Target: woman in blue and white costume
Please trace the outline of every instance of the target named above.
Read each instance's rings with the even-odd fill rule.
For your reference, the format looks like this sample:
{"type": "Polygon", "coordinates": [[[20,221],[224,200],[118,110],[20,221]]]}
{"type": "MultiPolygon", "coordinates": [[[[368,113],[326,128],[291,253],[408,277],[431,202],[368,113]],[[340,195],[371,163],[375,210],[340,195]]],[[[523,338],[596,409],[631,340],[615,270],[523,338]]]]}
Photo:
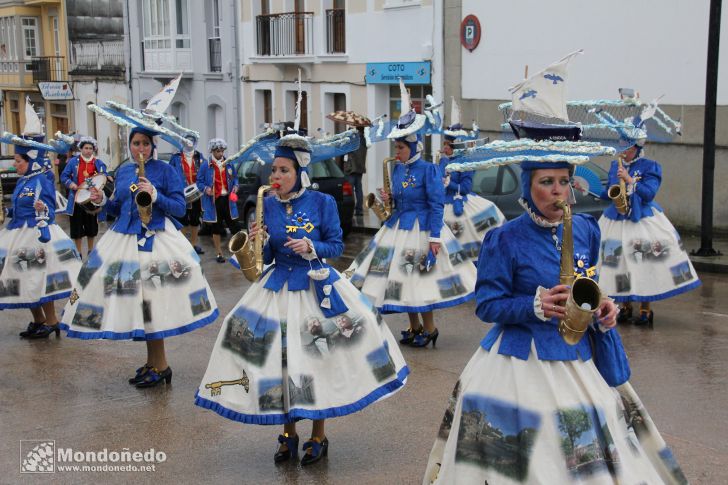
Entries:
{"type": "MultiPolygon", "coordinates": [[[[620,132],[629,147],[622,153],[623,167],[619,168],[618,161],[612,161],[607,187],[619,184],[621,179],[625,184],[629,211],[625,215],[618,212],[614,203],[607,207],[599,221],[602,234],[602,254],[600,260],[600,280],[607,294],[621,304],[620,321],[630,321],[633,312],[631,302],[640,302],[639,316],[634,323],[652,325],[653,317],[650,302],[664,299],[686,292],[699,286],[700,282],[678,233],[655,200],[662,180],[662,169],[659,163],[641,156],[647,135],[642,126],[620,132]]],[[[610,200],[606,189],[601,196],[603,200],[610,200]]]]}
{"type": "MultiPolygon", "coordinates": [[[[603,299],[597,310],[595,327],[576,346],[569,345],[558,335],[558,321],[564,317],[569,288],[559,283],[561,245],[563,238],[562,212],[554,202],[570,200],[572,170],[569,163],[531,160],[522,164],[522,200],[527,212],[486,235],[478,265],[477,301],[476,314],[480,320],[495,323],[465,368],[456,385],[430,456],[423,484],[549,484],[678,483],[682,473],[628,381],[628,372],[609,386],[604,368],[614,369],[613,362],[626,361],[621,345],[615,346],[614,361],[604,359],[599,370],[592,359],[591,339],[599,334],[615,343],[620,342],[615,331],[617,307],[610,299],[603,299]]],[[[573,266],[575,274],[588,275],[597,264],[600,237],[597,222],[589,215],[573,214],[573,266]]],[[[562,157],[582,164],[586,157],[562,157]]]]}
{"type": "MultiPolygon", "coordinates": [[[[410,327],[402,332],[400,343],[425,348],[431,341],[434,347],[440,332],[434,324],[433,310],[451,307],[472,299],[476,276],[475,268],[466,257],[463,247],[443,223],[444,189],[442,175],[438,166],[421,159],[422,144],[417,133],[424,125],[425,116],[410,110],[406,89],[403,93],[403,115],[388,137],[395,139],[395,154],[398,161],[394,166],[391,177],[393,206],[392,213],[367,247],[356,258],[346,273],[351,275],[350,281],[373,301],[374,305],[383,313],[408,313],[410,327]]],[[[388,193],[379,191],[383,200],[388,200],[388,193]]]]}
{"type": "Polygon", "coordinates": [[[467,258],[477,264],[478,257],[483,238],[488,231],[503,224],[505,218],[499,209],[490,201],[474,193],[472,189],[473,179],[473,171],[449,173],[446,169],[453,154],[453,144],[462,139],[471,136],[460,123],[459,107],[453,98],[451,124],[443,133],[444,138],[439,165],[445,185],[444,221],[462,246],[467,258]]]}
{"type": "Polygon", "coordinates": [[[52,333],[60,334],[54,302],[69,296],[76,276],[81,266],[80,258],[72,241],[56,223],[55,218],[56,201],[54,184],[43,169],[43,159],[46,149],[52,148],[40,142],[43,137],[26,140],[20,137],[3,135],[2,142],[15,143],[15,168],[20,176],[12,196],[12,205],[8,210],[9,220],[6,226],[0,233],[0,309],[29,308],[33,317],[26,330],[20,333],[21,337],[32,339],[46,338],[52,333]]]}
{"type": "Polygon", "coordinates": [[[117,169],[114,194],[107,200],[103,193],[92,189],[92,200],[104,204],[107,213],[118,218],[100,240],[81,269],[76,287],[64,311],[62,325],[70,337],[82,339],[146,340],[147,361],[128,382],[141,388],[154,386],[163,381],[170,383],[172,371],[167,362],[163,339],[186,333],[211,323],[218,317],[217,305],[199,264],[199,258],[188,241],[179,230],[179,223],[173,218],[183,215],[185,211],[182,180],[171,165],[152,157],[156,132],[144,127],[133,127],[130,132],[129,141],[131,160],[117,169]],[[152,194],[151,220],[145,225],[141,220],[134,198],[139,191],[152,194]],[[145,160],[145,177],[139,177],[137,161],[141,155],[145,160]]]}
{"type": "Polygon", "coordinates": [[[307,166],[311,155],[308,141],[299,135],[287,135],[280,140],[276,149],[270,181],[279,186],[264,201],[264,234],[254,225],[249,234],[252,244],[257,237],[265,236],[264,262],[271,265],[247,291],[223,323],[196,398],[196,404],[229,419],[250,424],[283,425],[283,433],[278,439],[280,446],[274,457],[276,464],[297,457],[299,440],[295,421],[313,419],[312,438],[304,443],[302,465],[312,464],[327,454],[329,443],[324,430],[324,420],[353,413],[394,393],[403,386],[409,371],[391,333],[369,301],[323,259],[341,255],[343,251],[342,232],[335,199],[326,194],[308,190],[307,166]]]}

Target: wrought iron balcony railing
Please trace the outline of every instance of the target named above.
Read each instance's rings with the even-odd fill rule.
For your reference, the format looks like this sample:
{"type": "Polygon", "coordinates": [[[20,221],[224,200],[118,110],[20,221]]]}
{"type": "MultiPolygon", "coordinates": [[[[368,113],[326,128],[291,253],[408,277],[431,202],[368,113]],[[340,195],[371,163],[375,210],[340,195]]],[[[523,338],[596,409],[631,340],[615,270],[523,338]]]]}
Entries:
{"type": "Polygon", "coordinates": [[[208,38],[209,60],[209,68],[210,72],[222,72],[221,46],[221,42],[220,38],[208,38]]]}
{"type": "Polygon", "coordinates": [[[32,73],[33,83],[49,81],[63,81],[67,80],[67,72],[65,66],[65,57],[61,56],[45,56],[41,57],[31,57],[30,70],[32,73]]]}
{"type": "Polygon", "coordinates": [[[276,14],[260,15],[256,19],[257,55],[262,56],[292,56],[313,55],[313,12],[288,12],[276,14]]]}
{"type": "Polygon", "coordinates": [[[326,25],[327,53],[331,54],[336,53],[346,53],[345,9],[330,9],[326,11],[326,25]]]}

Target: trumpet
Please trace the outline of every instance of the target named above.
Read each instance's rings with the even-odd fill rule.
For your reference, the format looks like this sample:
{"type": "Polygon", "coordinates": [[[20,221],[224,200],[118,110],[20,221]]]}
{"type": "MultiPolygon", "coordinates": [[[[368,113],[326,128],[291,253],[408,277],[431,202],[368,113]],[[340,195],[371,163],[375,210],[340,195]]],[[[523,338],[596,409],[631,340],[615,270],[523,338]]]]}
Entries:
{"type": "MultiPolygon", "coordinates": [[[[146,225],[150,223],[152,216],[152,196],[150,193],[137,190],[135,197],[135,201],[142,224],[146,225]]],[[[139,160],[138,179],[145,178],[145,160],[141,152],[138,157],[139,160]]]]}
{"type": "Polygon", "coordinates": [[[392,193],[390,173],[389,174],[388,164],[395,161],[396,157],[391,157],[383,159],[383,186],[382,190],[389,196],[387,201],[379,201],[374,193],[369,193],[364,200],[364,206],[369,209],[373,210],[380,221],[386,221],[392,214],[392,193]]]}
{"type": "MultiPolygon", "coordinates": [[[[620,178],[619,183],[609,187],[608,192],[608,197],[614,202],[616,210],[623,215],[627,214],[629,211],[629,202],[627,196],[626,185],[624,180],[620,178]]],[[[617,160],[619,169],[623,168],[623,157],[620,153],[617,160]]]]}
{"type": "Polygon", "coordinates": [[[601,301],[601,291],[598,285],[594,280],[587,277],[575,277],[573,266],[573,240],[572,217],[570,206],[566,202],[559,200],[555,204],[563,210],[563,233],[560,264],[560,284],[570,286],[571,288],[566,304],[565,318],[559,322],[558,333],[567,344],[576,345],[584,335],[601,301]]]}
{"type": "Polygon", "coordinates": [[[239,265],[241,270],[248,281],[254,282],[262,275],[264,263],[263,256],[263,237],[262,229],[264,221],[264,200],[265,192],[271,189],[276,189],[281,186],[278,184],[260,186],[257,193],[255,219],[259,229],[258,233],[251,248],[249,236],[246,232],[240,231],[233,236],[229,241],[228,248],[234,255],[239,265]]]}

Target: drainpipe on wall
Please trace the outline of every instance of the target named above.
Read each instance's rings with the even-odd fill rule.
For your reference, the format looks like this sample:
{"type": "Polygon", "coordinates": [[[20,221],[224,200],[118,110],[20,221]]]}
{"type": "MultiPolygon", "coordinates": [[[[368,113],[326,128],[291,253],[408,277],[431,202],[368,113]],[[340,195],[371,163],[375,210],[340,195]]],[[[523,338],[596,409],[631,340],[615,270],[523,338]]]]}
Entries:
{"type": "MultiPolygon", "coordinates": [[[[444,84],[444,30],[443,26],[444,22],[444,0],[433,0],[433,18],[432,41],[433,48],[432,55],[432,79],[431,81],[434,101],[444,102],[445,91],[444,84]]],[[[434,155],[441,145],[441,135],[432,136],[432,155],[434,161],[434,155]]],[[[443,119],[444,123],[445,103],[442,107],[443,119]]]]}
{"type": "Polygon", "coordinates": [[[232,0],[234,16],[233,14],[231,21],[233,36],[233,61],[234,65],[233,72],[233,88],[235,101],[233,110],[237,124],[237,146],[243,145],[243,121],[241,105],[241,77],[240,68],[241,64],[240,47],[240,42],[238,28],[238,24],[239,12],[238,8],[239,2],[236,0],[232,0]]]}

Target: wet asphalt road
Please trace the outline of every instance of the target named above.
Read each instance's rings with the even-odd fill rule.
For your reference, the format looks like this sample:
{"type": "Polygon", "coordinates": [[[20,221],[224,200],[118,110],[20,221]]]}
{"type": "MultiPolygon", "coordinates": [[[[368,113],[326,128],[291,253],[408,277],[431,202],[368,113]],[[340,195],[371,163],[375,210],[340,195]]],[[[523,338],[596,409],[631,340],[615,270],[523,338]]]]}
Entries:
{"type": "MultiPolygon", "coordinates": [[[[140,391],[125,381],[145,359],[145,345],[137,342],[84,341],[63,338],[29,342],[17,338],[31,316],[28,310],[2,311],[0,333],[0,483],[102,483],[236,483],[409,484],[420,483],[431,446],[455,381],[489,327],[475,319],[473,303],[436,313],[436,321],[441,333],[437,348],[402,350],[412,372],[407,385],[396,395],[355,414],[326,422],[331,445],[328,459],[306,470],[294,464],[274,466],[272,458],[280,428],[246,425],[227,420],[192,404],[223,317],[210,326],[166,341],[168,358],[175,374],[171,385],[140,391]],[[20,474],[19,440],[55,439],[56,446],[78,450],[162,450],[167,458],[153,472],[57,472],[53,475],[20,474]]],[[[700,274],[704,284],[695,291],[655,304],[655,330],[623,325],[621,331],[633,370],[631,381],[689,479],[695,484],[728,483],[728,340],[728,275],[700,274]]],[[[210,238],[203,238],[203,265],[223,316],[229,312],[250,284],[229,264],[216,264],[210,238]]],[[[348,238],[346,256],[353,256],[370,238],[356,233],[348,238]]],[[[392,315],[385,320],[395,334],[407,326],[406,315],[392,315]]],[[[309,433],[310,425],[304,422],[298,429],[304,439],[309,433]]],[[[347,257],[336,262],[337,268],[348,266],[347,257]]]]}

